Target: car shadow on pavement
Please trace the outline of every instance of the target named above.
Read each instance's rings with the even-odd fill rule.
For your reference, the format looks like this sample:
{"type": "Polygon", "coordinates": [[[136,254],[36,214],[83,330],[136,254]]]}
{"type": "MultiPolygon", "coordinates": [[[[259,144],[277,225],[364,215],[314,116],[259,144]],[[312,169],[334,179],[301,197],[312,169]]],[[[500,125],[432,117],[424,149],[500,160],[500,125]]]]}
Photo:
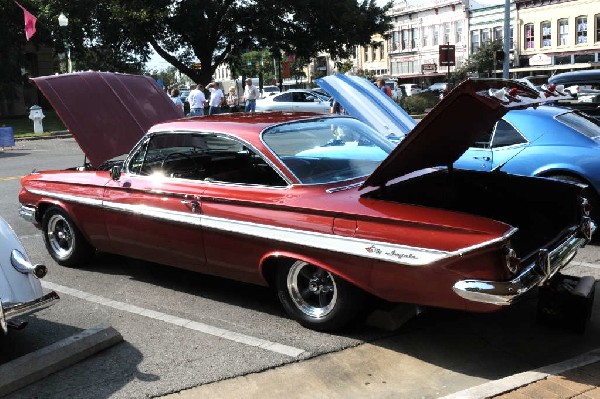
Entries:
{"type": "Polygon", "coordinates": [[[30,155],[32,153],[18,150],[12,150],[2,149],[0,146],[0,159],[17,157],[30,155]]]}
{"type": "MultiPolygon", "coordinates": [[[[600,347],[600,318],[596,311],[584,334],[574,332],[567,326],[548,326],[535,321],[537,297],[529,297],[514,306],[495,313],[480,314],[440,309],[431,309],[413,319],[402,327],[393,338],[383,340],[375,344],[459,374],[493,380],[562,361],[600,347]]],[[[598,297],[596,297],[596,309],[598,308],[598,297]]]]}

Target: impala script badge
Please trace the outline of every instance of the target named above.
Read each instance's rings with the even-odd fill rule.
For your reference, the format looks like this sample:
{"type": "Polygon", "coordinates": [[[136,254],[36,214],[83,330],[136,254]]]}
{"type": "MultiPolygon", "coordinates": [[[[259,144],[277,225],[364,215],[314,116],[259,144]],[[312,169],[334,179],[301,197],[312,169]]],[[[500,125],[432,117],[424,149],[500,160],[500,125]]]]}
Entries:
{"type": "Polygon", "coordinates": [[[376,247],[375,245],[371,245],[371,246],[366,248],[366,252],[380,255],[384,255],[397,258],[400,259],[408,258],[409,259],[417,259],[417,257],[413,254],[408,254],[396,252],[396,250],[393,250],[389,252],[385,252],[380,248],[376,247]]]}

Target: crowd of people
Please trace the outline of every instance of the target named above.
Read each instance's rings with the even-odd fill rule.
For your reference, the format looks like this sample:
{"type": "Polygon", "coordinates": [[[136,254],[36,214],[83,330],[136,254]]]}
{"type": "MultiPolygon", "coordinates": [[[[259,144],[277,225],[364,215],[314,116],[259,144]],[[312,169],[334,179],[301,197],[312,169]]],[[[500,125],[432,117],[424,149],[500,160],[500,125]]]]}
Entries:
{"type": "MultiPolygon", "coordinates": [[[[214,115],[222,112],[222,105],[226,105],[227,112],[234,112],[238,111],[239,100],[235,86],[230,87],[226,96],[216,82],[212,82],[205,86],[201,84],[197,84],[189,93],[187,100],[189,104],[189,112],[186,116],[205,116],[205,107],[208,106],[208,115],[214,115]]],[[[246,84],[241,100],[244,112],[255,112],[256,100],[260,98],[260,92],[258,88],[253,85],[252,79],[248,78],[246,84]]],[[[174,87],[170,92],[170,97],[176,107],[183,116],[185,107],[180,97],[180,90],[174,87]]]]}

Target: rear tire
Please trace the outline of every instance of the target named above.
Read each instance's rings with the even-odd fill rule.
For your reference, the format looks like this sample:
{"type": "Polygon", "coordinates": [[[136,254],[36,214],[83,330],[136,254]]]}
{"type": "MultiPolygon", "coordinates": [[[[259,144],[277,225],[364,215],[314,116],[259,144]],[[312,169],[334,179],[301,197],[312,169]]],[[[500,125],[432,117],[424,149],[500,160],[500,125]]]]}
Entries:
{"type": "Polygon", "coordinates": [[[324,269],[302,261],[296,261],[288,265],[283,266],[277,271],[276,285],[279,298],[286,312],[300,324],[311,329],[321,331],[331,331],[338,330],[346,326],[363,314],[366,302],[365,293],[356,287],[324,269]]]}
{"type": "Polygon", "coordinates": [[[44,213],[42,224],[42,228],[45,245],[52,258],[59,264],[66,266],[79,266],[86,263],[90,260],[95,251],[79,230],[65,211],[58,207],[53,206],[44,213]]]}

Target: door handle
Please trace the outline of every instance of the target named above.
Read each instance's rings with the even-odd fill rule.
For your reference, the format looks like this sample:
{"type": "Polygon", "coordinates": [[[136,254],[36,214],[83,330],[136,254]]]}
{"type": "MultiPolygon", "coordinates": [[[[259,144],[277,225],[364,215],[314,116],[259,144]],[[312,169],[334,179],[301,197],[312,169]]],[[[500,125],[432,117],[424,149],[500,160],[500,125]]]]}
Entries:
{"type": "Polygon", "coordinates": [[[190,205],[192,210],[192,212],[197,212],[200,208],[201,207],[199,202],[195,200],[187,201],[189,200],[182,200],[181,203],[186,205],[190,205]]]}
{"type": "Polygon", "coordinates": [[[491,158],[487,156],[483,156],[485,157],[474,157],[474,159],[481,160],[488,162],[492,159],[491,158]]]}

